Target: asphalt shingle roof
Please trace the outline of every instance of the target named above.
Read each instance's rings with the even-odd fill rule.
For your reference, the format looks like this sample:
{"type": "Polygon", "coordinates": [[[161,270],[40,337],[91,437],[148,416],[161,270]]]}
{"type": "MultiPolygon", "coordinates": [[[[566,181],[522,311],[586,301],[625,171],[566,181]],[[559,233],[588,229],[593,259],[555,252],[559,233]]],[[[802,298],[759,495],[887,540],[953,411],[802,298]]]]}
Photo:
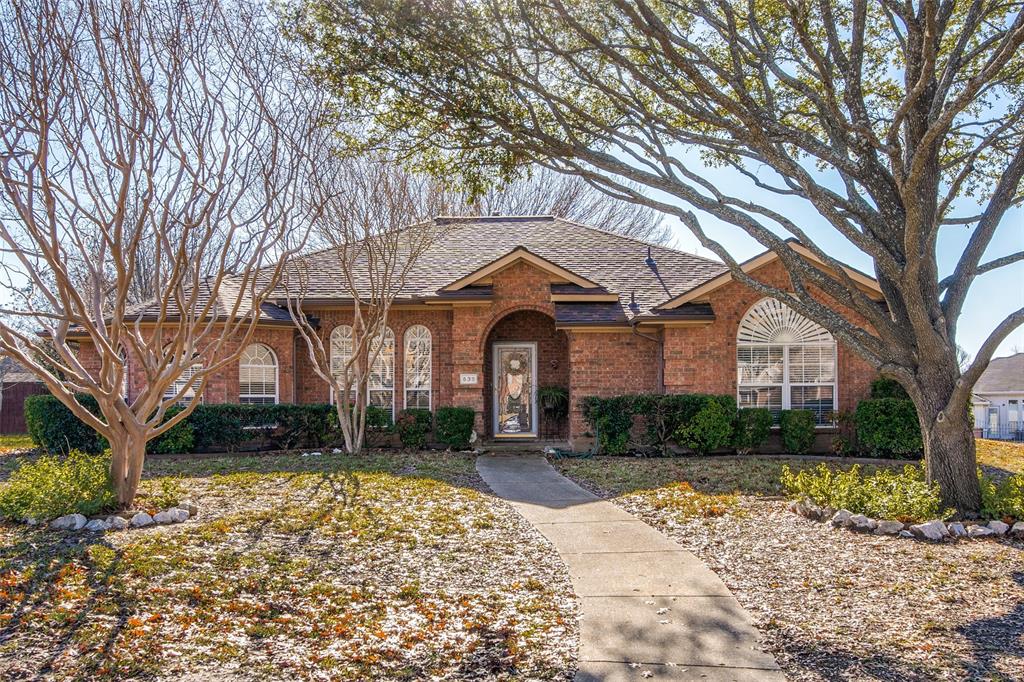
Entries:
{"type": "MultiPolygon", "coordinates": [[[[567,324],[623,324],[637,316],[650,316],[653,308],[726,271],[722,263],[551,216],[490,216],[482,217],[442,217],[424,225],[438,229],[435,240],[414,262],[405,285],[396,300],[487,298],[492,294],[491,286],[473,286],[449,292],[443,288],[509,254],[519,247],[600,286],[587,289],[575,284],[552,284],[552,293],[569,294],[593,293],[618,294],[618,303],[559,303],[556,309],[559,322],[567,324]]],[[[290,323],[290,317],[283,300],[300,296],[308,302],[352,299],[348,283],[343,273],[337,249],[329,248],[296,257],[286,266],[284,279],[269,298],[281,305],[268,302],[261,307],[261,321],[272,323],[290,323]]],[[[238,278],[229,276],[222,281],[217,313],[224,316],[240,292],[238,278]]],[[[353,268],[355,282],[364,296],[370,293],[369,272],[363,259],[353,268]]],[[[152,302],[131,312],[152,319],[160,311],[152,302]]],[[[210,293],[208,281],[201,282],[200,300],[206,301],[210,293]]],[[[244,303],[239,313],[246,314],[250,307],[244,303]]],[[[398,257],[408,257],[408,249],[398,257]]]]}
{"type": "Polygon", "coordinates": [[[974,386],[974,393],[982,395],[989,393],[1024,392],[1024,353],[1018,353],[1007,357],[993,358],[974,386]]]}
{"type": "MultiPolygon", "coordinates": [[[[656,306],[726,271],[724,264],[665,247],[654,245],[552,216],[440,217],[433,222],[440,229],[437,239],[416,261],[399,299],[437,298],[445,286],[484,267],[519,247],[556,264],[619,295],[616,315],[606,307],[601,310],[601,319],[622,321],[646,313],[656,306]]],[[[340,270],[337,252],[328,249],[303,256],[292,263],[292,294],[297,288],[295,282],[301,281],[307,299],[348,298],[347,285],[340,270]]],[[[279,297],[287,296],[286,289],[278,287],[279,297]]],[[[572,308],[574,318],[582,312],[572,308]]]]}

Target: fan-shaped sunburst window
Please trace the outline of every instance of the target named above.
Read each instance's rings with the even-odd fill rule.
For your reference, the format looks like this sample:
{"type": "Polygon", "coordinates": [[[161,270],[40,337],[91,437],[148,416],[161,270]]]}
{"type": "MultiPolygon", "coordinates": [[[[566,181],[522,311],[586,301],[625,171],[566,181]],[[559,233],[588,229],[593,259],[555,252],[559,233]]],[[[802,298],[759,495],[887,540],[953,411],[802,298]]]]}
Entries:
{"type": "Polygon", "coordinates": [[[836,344],[831,334],[818,324],[802,316],[775,299],[765,298],[750,308],[740,323],[737,340],[738,400],[740,407],[767,407],[776,418],[782,409],[805,409],[814,412],[818,424],[828,424],[836,407],[836,344]]]}

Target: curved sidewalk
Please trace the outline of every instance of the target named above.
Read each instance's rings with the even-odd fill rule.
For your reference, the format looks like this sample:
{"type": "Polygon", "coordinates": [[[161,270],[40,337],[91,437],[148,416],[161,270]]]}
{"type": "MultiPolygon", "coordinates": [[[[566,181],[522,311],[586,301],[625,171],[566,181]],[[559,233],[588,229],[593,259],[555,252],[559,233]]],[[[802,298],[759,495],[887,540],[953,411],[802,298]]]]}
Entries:
{"type": "Polygon", "coordinates": [[[692,554],[650,526],[561,476],[542,456],[482,456],[477,459],[477,470],[494,493],[510,502],[516,510],[552,542],[566,564],[581,604],[580,645],[577,681],[663,680],[756,681],[780,682],[785,679],[772,656],[760,650],[757,633],[748,616],[719,578],[692,554]]]}

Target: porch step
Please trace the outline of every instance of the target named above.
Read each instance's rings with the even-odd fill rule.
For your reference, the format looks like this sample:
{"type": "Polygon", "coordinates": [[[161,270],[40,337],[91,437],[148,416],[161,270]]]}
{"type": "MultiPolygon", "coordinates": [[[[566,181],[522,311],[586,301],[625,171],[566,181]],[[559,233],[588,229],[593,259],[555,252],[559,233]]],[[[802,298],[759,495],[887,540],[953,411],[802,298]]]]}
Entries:
{"type": "Polygon", "coordinates": [[[533,439],[518,441],[510,441],[505,438],[499,441],[489,440],[485,440],[480,443],[479,448],[485,451],[497,453],[518,452],[540,452],[547,448],[571,449],[571,445],[568,441],[548,440],[537,440],[533,439]]]}

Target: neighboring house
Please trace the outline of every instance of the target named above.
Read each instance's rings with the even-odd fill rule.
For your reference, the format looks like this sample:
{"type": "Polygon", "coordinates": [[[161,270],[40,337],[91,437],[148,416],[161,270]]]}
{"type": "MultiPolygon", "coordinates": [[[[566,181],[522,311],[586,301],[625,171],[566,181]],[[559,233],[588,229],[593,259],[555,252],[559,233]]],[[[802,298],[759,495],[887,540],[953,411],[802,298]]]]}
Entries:
{"type": "Polygon", "coordinates": [[[24,415],[24,401],[27,396],[46,393],[46,387],[35,375],[27,371],[21,364],[9,357],[3,356],[0,360],[0,434],[6,435],[15,434],[23,434],[27,432],[24,415]]]}
{"type": "Polygon", "coordinates": [[[973,397],[973,407],[975,426],[984,438],[1024,441],[1024,353],[1017,353],[1008,357],[994,358],[974,386],[973,397]]]}
{"type": "MultiPolygon", "coordinates": [[[[549,216],[438,218],[448,229],[418,262],[392,310],[383,350],[368,391],[372,402],[396,412],[406,407],[470,406],[477,412],[477,430],[484,440],[549,440],[582,445],[588,430],[579,407],[579,398],[646,392],[733,393],[743,406],[811,409],[824,428],[832,412],[852,410],[867,393],[875,372],[823,328],[736,282],[721,263],[549,216]],[[537,403],[538,387],[563,387],[570,395],[571,412],[568,420],[549,419],[537,403]]],[[[331,399],[327,385],[314,374],[303,341],[291,324],[284,291],[264,307],[260,326],[238,365],[209,382],[204,399],[213,402],[324,402],[331,399]]],[[[340,360],[351,346],[351,307],[334,252],[327,250],[300,257],[307,280],[303,306],[340,360]]],[[[773,253],[748,260],[743,268],[764,282],[788,286],[789,278],[773,253]]],[[[847,270],[872,297],[882,300],[875,281],[863,274],[847,270]]],[[[130,370],[130,393],[144,380],[130,370]]],[[[835,308],[865,324],[841,306],[835,308]]]]}

